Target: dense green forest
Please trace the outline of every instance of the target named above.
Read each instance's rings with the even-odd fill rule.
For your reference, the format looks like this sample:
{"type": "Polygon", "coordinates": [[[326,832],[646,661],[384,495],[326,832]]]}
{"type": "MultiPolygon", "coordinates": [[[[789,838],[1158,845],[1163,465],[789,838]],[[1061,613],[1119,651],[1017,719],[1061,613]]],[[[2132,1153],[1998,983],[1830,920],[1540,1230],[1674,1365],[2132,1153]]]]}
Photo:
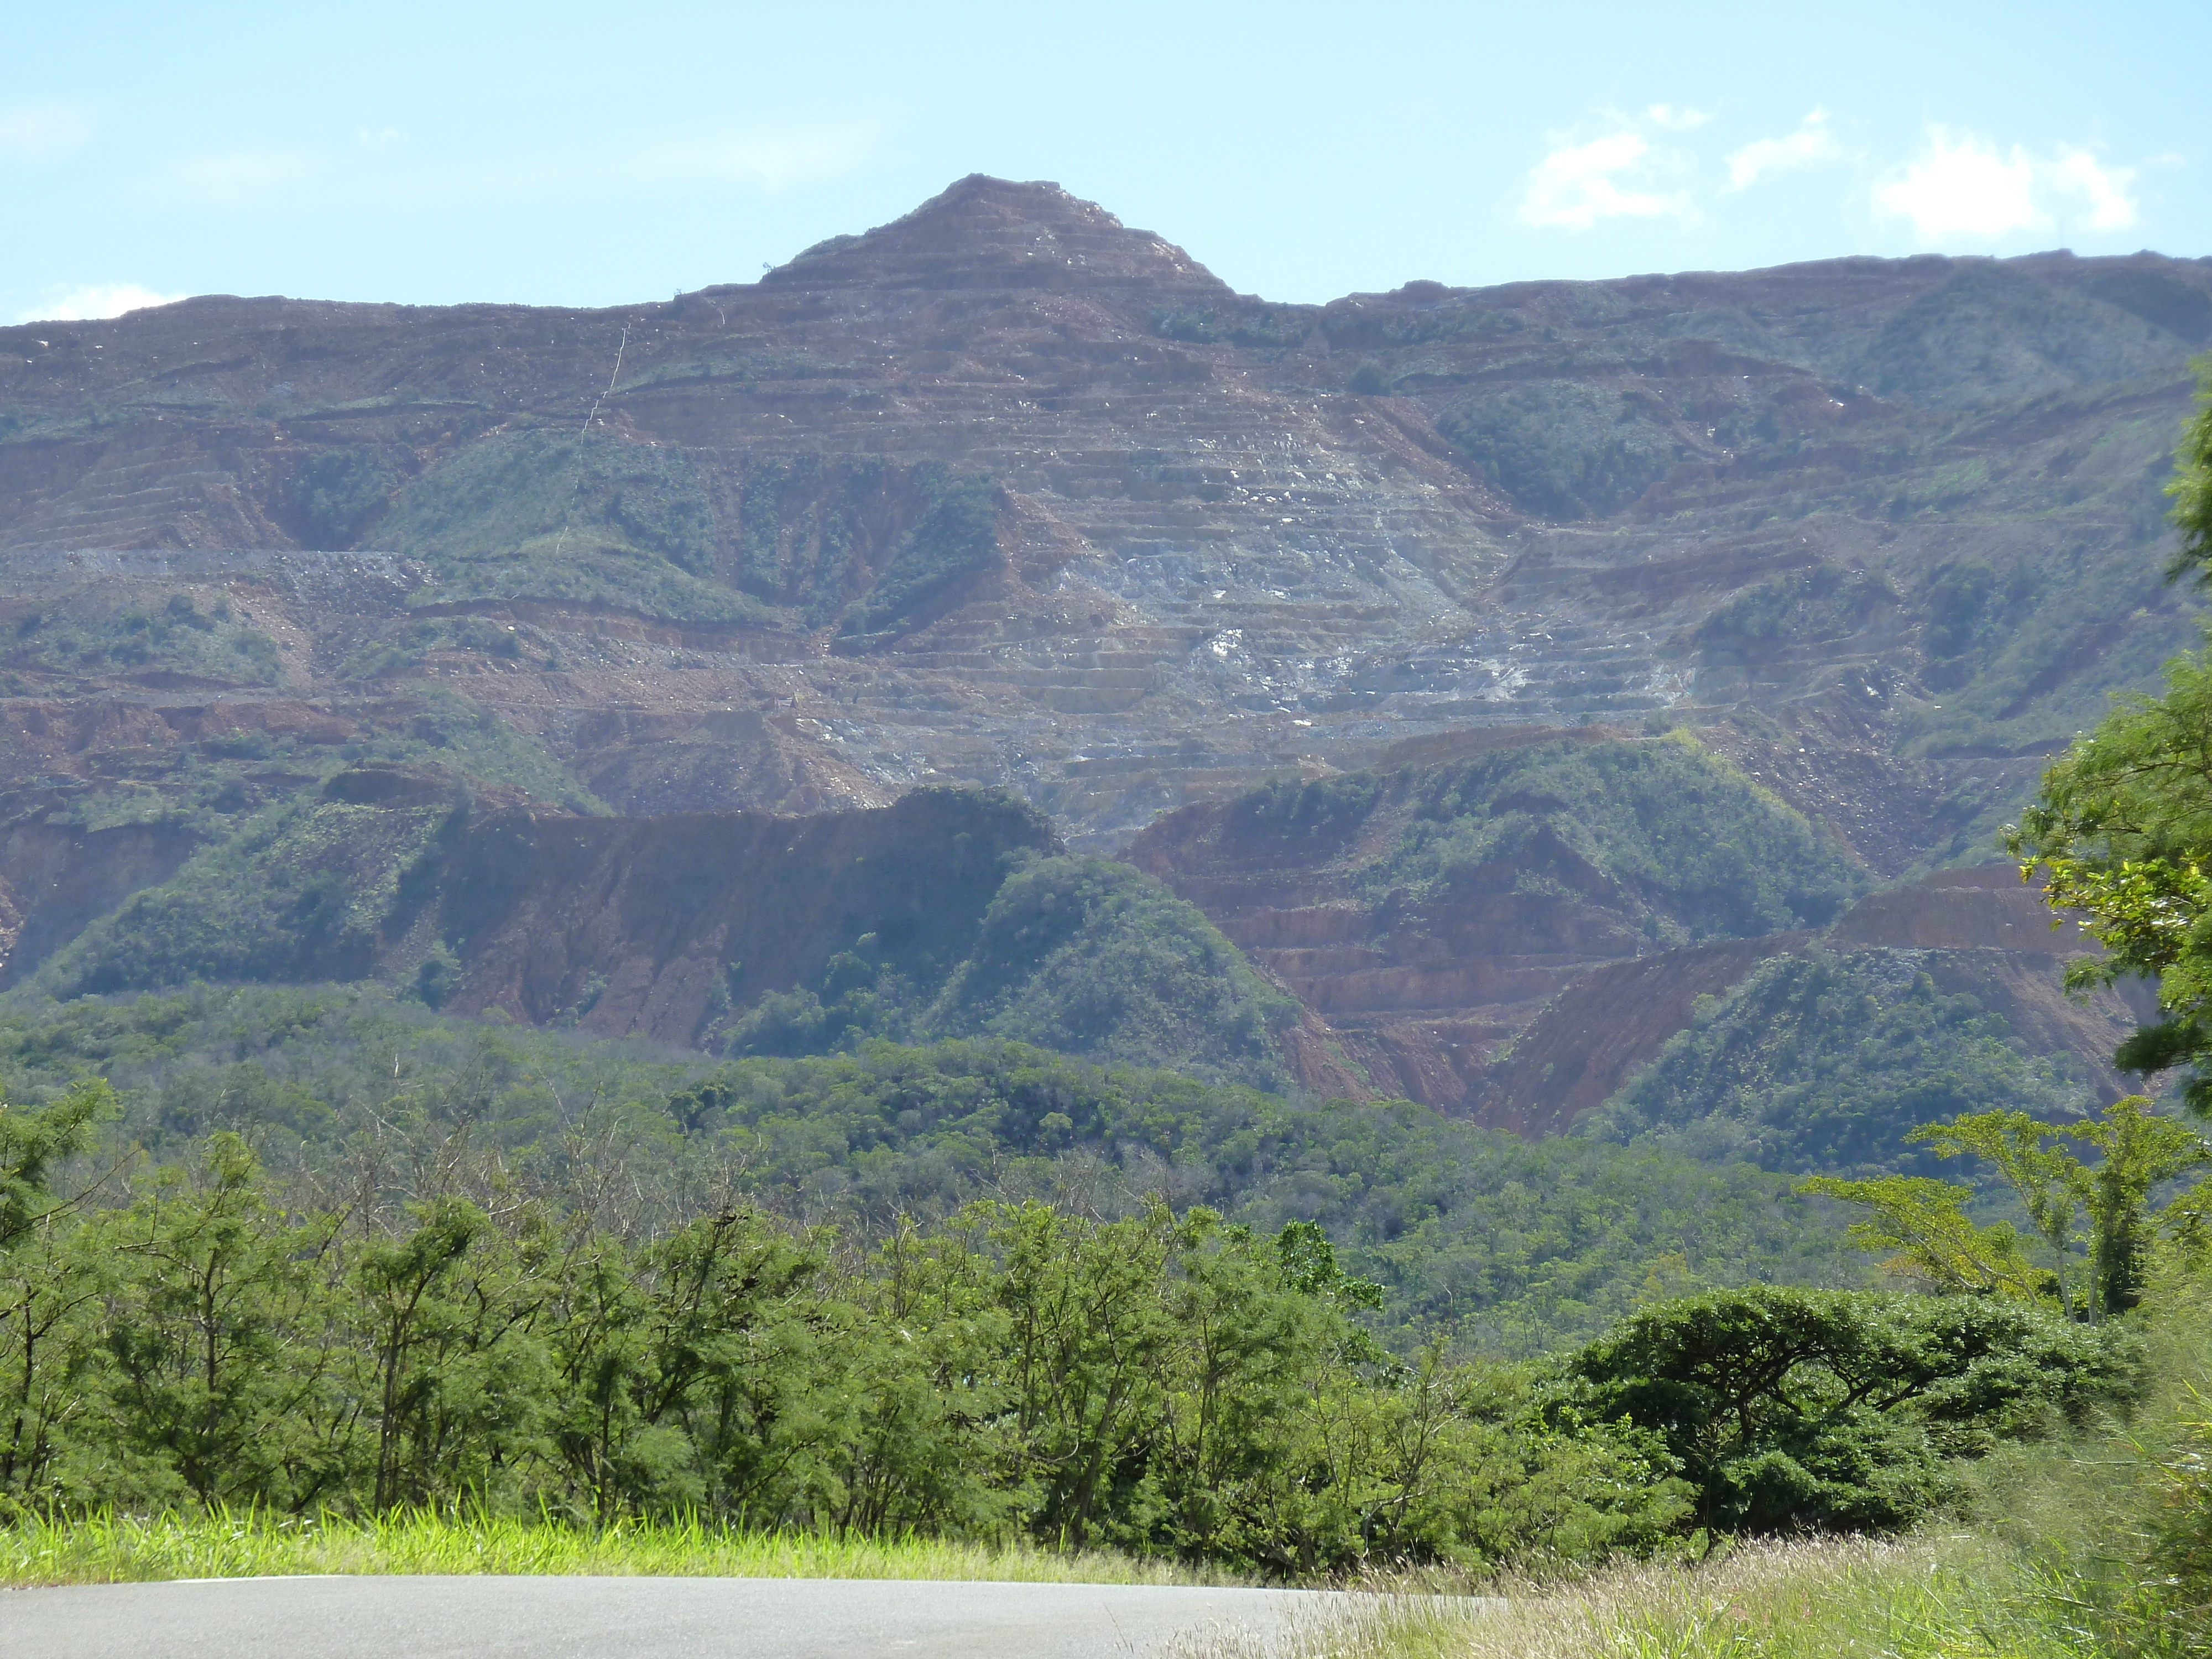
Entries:
{"type": "Polygon", "coordinates": [[[1313,862],[1349,854],[1356,890],[1396,910],[1498,891],[1574,898],[1620,910],[1661,946],[1826,924],[1868,885],[1836,839],[1681,731],[1659,741],[1538,742],[1438,764],[1264,784],[1237,799],[1227,813],[1226,830],[1246,855],[1263,846],[1313,862]],[[1390,826],[1386,835],[1371,833],[1378,816],[1390,826]]]}
{"type": "Polygon", "coordinates": [[[972,1201],[931,1225],[902,1218],[877,1242],[763,1215],[729,1176],[689,1220],[656,1231],[592,1198],[626,1184],[615,1146],[577,1169],[583,1192],[550,1193],[494,1170],[480,1199],[449,1190],[381,1207],[372,1172],[317,1205],[285,1198],[239,1134],[219,1130],[149,1176],[82,1162],[116,1099],[105,1082],[82,1079],[45,1106],[0,1116],[0,1503],[30,1509],[216,1504],[306,1515],[466,1503],[591,1520],[700,1512],[756,1526],[1030,1536],[1305,1575],[1381,1563],[1589,1558],[1705,1527],[1904,1526],[1944,1500],[1952,1462],[2124,1392],[2131,1371],[2126,1345],[2033,1307],[1755,1287],[1647,1310],[1583,1351],[1522,1366],[1450,1361],[1441,1343],[1394,1355],[1361,1321],[1389,1292],[1343,1269],[1322,1226],[1295,1220],[1267,1233],[1155,1195],[1113,1220],[1036,1201],[972,1201]]]}
{"type": "Polygon", "coordinates": [[[1675,1150],[1710,1162],[1747,1161],[1766,1170],[1850,1174],[1936,1170],[1935,1156],[1904,1139],[1916,1124],[2004,1105],[2055,1120],[2081,1115],[2090,1103],[2086,1080],[2069,1057],[2023,1052],[2008,1023],[1969,994],[1940,991],[1921,953],[1893,951],[1814,951],[1764,961],[1723,996],[1701,1000],[1692,1024],[1668,1040],[1656,1059],[1576,1128],[1592,1139],[1675,1150]]]}
{"type": "Polygon", "coordinates": [[[631,1238],[658,1237],[726,1191],[798,1224],[833,1224],[857,1240],[881,1241],[906,1217],[934,1223],[975,1199],[1042,1200],[1075,1212],[1125,1218],[1157,1197],[1180,1209],[1199,1203],[1269,1233],[1294,1220],[1322,1224],[1354,1273],[1382,1282],[1390,1294],[1371,1327],[1400,1351],[1440,1334],[1465,1352],[1526,1355],[1589,1337],[1650,1295],[1759,1280],[1840,1286],[1864,1282],[1838,1209],[1759,1170],[1567,1139],[1528,1143],[1401,1103],[1372,1106],[1297,1099],[1153,1071],[1102,1067],[1006,1040],[952,1041],[921,1048],[871,1041],[848,1055],[733,1060],[443,1017],[371,988],[204,988],[131,1000],[93,999],[0,1012],[0,1073],[19,1103],[46,1103],[88,1073],[109,1079],[120,1103],[106,1139],[168,1165],[214,1131],[238,1133],[297,1201],[363,1203],[395,1227],[407,1202],[453,1194],[490,1205],[514,1182],[631,1238]]]}

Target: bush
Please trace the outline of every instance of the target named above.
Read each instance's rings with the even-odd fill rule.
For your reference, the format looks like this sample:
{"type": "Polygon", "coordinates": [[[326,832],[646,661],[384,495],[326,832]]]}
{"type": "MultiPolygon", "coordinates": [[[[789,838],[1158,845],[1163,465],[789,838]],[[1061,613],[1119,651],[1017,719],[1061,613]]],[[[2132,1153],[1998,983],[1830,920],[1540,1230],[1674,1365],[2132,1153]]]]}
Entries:
{"type": "Polygon", "coordinates": [[[1897,1530],[1911,1525],[1948,1496],[1946,1459],[1980,1455],[1999,1438],[2036,1434],[2057,1415],[2079,1421],[2093,1405],[2124,1396],[2136,1382],[2133,1345],[2020,1304],[1986,1298],[1890,1297],[1757,1287],[1670,1302],[1634,1316],[1575,1358],[1573,1370],[1595,1387],[1601,1409],[1660,1435],[1696,1489],[1698,1524],[1735,1532],[1897,1530]]]}

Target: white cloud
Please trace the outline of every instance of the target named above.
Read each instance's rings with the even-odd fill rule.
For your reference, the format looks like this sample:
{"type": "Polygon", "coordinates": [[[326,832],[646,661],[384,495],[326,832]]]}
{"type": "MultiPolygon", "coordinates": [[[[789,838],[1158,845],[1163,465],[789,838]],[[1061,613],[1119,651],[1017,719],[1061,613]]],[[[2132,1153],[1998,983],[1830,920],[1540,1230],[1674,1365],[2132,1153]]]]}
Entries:
{"type": "Polygon", "coordinates": [[[0,158],[28,162],[46,162],[64,159],[90,141],[95,125],[92,112],[80,106],[53,102],[20,105],[0,112],[0,158]]]}
{"type": "Polygon", "coordinates": [[[187,296],[179,294],[161,294],[133,283],[87,286],[66,292],[19,314],[17,322],[94,320],[118,317],[129,311],[173,303],[187,296]]]}
{"type": "Polygon", "coordinates": [[[2100,232],[2130,229],[2138,221],[2137,204],[2128,191],[2136,175],[2133,168],[2104,167],[2086,151],[2075,149],[2063,152],[2050,172],[2051,186],[2061,194],[2084,198],[2089,209],[2086,222],[2088,228],[2100,232]]]}
{"type": "Polygon", "coordinates": [[[1923,240],[1954,234],[1992,239],[2016,230],[2047,228],[2051,220],[2036,201],[2034,162],[2023,148],[2015,145],[2008,155],[2000,154],[1993,144],[1969,135],[1954,139],[1944,128],[1932,127],[1923,153],[1875,189],[1874,200],[1880,215],[1910,219],[1923,240]]]}
{"type": "Polygon", "coordinates": [[[1827,125],[1829,118],[1826,110],[1816,106],[1794,132],[1784,137],[1758,139],[1730,154],[1725,160],[1729,177],[1724,189],[1735,192],[1747,188],[1764,175],[1842,158],[1844,150],[1827,125]]]}
{"type": "Polygon", "coordinates": [[[1661,102],[1651,106],[1646,111],[1646,118],[1654,125],[1667,131],[1689,131],[1705,125],[1713,118],[1712,113],[1685,106],[1679,107],[1661,102]]]}
{"type": "Polygon", "coordinates": [[[2130,191],[2135,170],[2105,167],[2085,150],[2063,149],[2054,161],[2039,159],[2020,144],[2001,152],[1990,140],[1931,125],[1924,151],[1875,187],[1873,199],[1878,216],[1908,219],[1923,241],[1954,237],[1994,240],[2021,230],[2051,230],[2061,217],[2054,197],[2080,200],[2087,210],[2063,216],[2083,228],[2102,232],[2124,229],[2136,223],[2138,208],[2130,191]]]}
{"type": "Polygon", "coordinates": [[[1618,217],[1674,217],[1686,227],[1698,220],[1698,210],[1685,192],[1666,192],[1650,187],[1656,175],[1674,170],[1674,159],[1656,154],[1639,133],[1620,132],[1595,141],[1554,149],[1533,168],[1517,216],[1524,224],[1585,231],[1604,220],[1618,217]]]}

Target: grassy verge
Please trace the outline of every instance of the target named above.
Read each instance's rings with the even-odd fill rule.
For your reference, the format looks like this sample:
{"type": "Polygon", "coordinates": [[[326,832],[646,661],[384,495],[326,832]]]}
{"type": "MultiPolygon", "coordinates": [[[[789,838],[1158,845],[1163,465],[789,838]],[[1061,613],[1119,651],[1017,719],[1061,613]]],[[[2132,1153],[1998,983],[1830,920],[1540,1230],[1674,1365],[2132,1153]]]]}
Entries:
{"type": "Polygon", "coordinates": [[[1105,1553],[1049,1551],[1025,1543],[988,1545],[916,1538],[884,1540],[725,1529],[693,1522],[625,1522],[595,1530],[514,1518],[416,1513],[376,1520],[309,1519],[219,1513],[141,1517],[103,1514],[61,1521],[23,1520],[0,1528],[0,1586],[312,1574],[509,1574],[878,1578],[1139,1583],[1223,1583],[1236,1578],[1105,1553]]]}
{"type": "MultiPolygon", "coordinates": [[[[2110,1654],[2087,1632],[2072,1629],[2063,1596],[2030,1595],[2010,1553],[1974,1538],[1878,1542],[1852,1539],[1746,1546],[1700,1565],[1637,1565],[1560,1585],[1499,1583],[1502,1601],[1407,1595],[1318,1611],[1291,1646],[1291,1659],[2088,1659],[2110,1654]]],[[[1186,1643],[1182,1659],[1247,1659],[1259,1652],[1238,1636],[1227,1635],[1186,1643]]]]}

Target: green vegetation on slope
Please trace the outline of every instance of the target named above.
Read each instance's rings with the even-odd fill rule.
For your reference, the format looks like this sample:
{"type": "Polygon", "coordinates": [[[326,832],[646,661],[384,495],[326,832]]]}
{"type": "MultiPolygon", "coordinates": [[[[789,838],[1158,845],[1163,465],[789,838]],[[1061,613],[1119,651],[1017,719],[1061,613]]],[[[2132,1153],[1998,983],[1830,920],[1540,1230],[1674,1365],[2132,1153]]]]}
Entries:
{"type": "Polygon", "coordinates": [[[1417,899],[1437,890],[1507,890],[1627,902],[1651,936],[1668,944],[1825,925],[1865,885],[1832,838],[1710,753],[1686,740],[1542,744],[1414,773],[1408,820],[1394,847],[1359,872],[1364,884],[1378,896],[1403,890],[1417,899]]]}
{"type": "Polygon", "coordinates": [[[1410,1105],[1299,1102],[1155,1072],[1100,1068],[1012,1042],[956,1041],[919,1049],[870,1042],[851,1055],[714,1063],[702,1055],[442,1017],[373,988],[246,988],[0,1009],[0,1074],[20,1102],[51,1101],[85,1072],[111,1078],[124,1103],[114,1133],[167,1162],[211,1131],[239,1133],[288,1181],[339,1167],[360,1171],[383,1203],[415,1192],[413,1171],[474,1169],[550,1190],[581,1191],[583,1162],[619,1160],[622,1184],[597,1199],[604,1223],[646,1232],[665,1227],[722,1182],[778,1212],[882,1237],[901,1213],[934,1221],[980,1196],[1038,1197],[1109,1216],[1139,1212],[1149,1195],[1204,1204],[1269,1232],[1295,1219],[1324,1224],[1352,1271],[1385,1284],[1394,1342],[1434,1331],[1471,1350],[1527,1354],[1585,1338],[1648,1296],[1753,1280],[1849,1285],[1864,1276],[1831,1205],[1793,1195],[1784,1178],[1571,1139],[1528,1144],[1410,1105]]]}
{"type": "MultiPolygon", "coordinates": [[[[240,788],[230,812],[198,811],[191,823],[208,840],[168,880],[138,890],[35,967],[36,989],[59,997],[169,988],[192,981],[283,982],[378,977],[440,1002],[463,975],[489,884],[469,849],[477,781],[522,788],[539,799],[589,811],[604,806],[539,748],[466,701],[434,690],[403,737],[347,748],[366,763],[347,767],[328,752],[310,761],[316,772],[265,805],[240,788]],[[378,766],[386,758],[434,759],[436,766],[378,766]]],[[[1200,912],[1129,866],[1091,858],[1045,857],[1010,867],[986,857],[978,887],[960,897],[925,882],[901,893],[878,933],[830,940],[835,952],[811,983],[757,985],[732,1021],[726,992],[702,1039],[743,1055],[835,1053],[870,1037],[1006,1036],[1112,1063],[1171,1066],[1204,1078],[1280,1088],[1285,1080],[1274,1034],[1297,1018],[1296,1005],[1266,984],[1200,912]]],[[[946,857],[970,839],[952,824],[946,857]]]]}
{"type": "Polygon", "coordinates": [[[370,973],[410,889],[406,873],[431,850],[451,805],[405,809],[356,805],[304,794],[257,814],[228,839],[192,856],[171,880],[134,894],[48,959],[33,980],[40,988],[65,997],[180,984],[196,979],[248,981],[355,978],[370,973]]]}
{"type": "Polygon", "coordinates": [[[1863,1174],[1887,1171],[1935,1172],[1934,1155],[1905,1145],[1904,1135],[1917,1123],[2000,1106],[2019,1107],[2045,1119],[2079,1115],[2087,1100],[2085,1080],[2067,1058],[2024,1053],[2007,1021],[1970,994],[1939,991],[1919,953],[1892,951],[1814,951],[1767,959],[1723,997],[1701,999],[1692,1024],[1668,1040],[1656,1059],[1577,1127],[1577,1133],[1608,1141],[1669,1147],[1711,1162],[1745,1160],[1771,1170],[1863,1174]]]}
{"type": "Polygon", "coordinates": [[[1197,910],[1129,866],[1088,856],[1033,857],[1012,871],[986,910],[971,950],[940,983],[917,984],[856,950],[833,957],[817,985],[770,996],[733,1025],[725,1045],[732,1054],[798,1056],[846,1050],[871,1037],[915,1041],[975,1036],[1011,1039],[1102,1063],[1170,1066],[1195,1078],[1279,1089],[1285,1080],[1273,1030],[1296,1020],[1296,1005],[1259,979],[1236,949],[1197,910]]]}
{"type": "Polygon", "coordinates": [[[256,981],[358,978],[376,970],[381,954],[432,901],[437,848],[466,819],[470,778],[523,791],[573,811],[605,811],[604,805],[531,740],[464,698],[433,689],[404,733],[347,745],[338,752],[291,757],[278,774],[284,793],[265,805],[233,778],[168,808],[210,839],[167,881],[137,891],[59,950],[33,975],[40,988],[60,996],[169,987],[197,979],[256,981]],[[423,762],[409,804],[364,804],[348,797],[347,781],[387,765],[423,762]]]}
{"type": "Polygon", "coordinates": [[[523,598],[609,605],[672,618],[711,622],[759,620],[769,614],[755,601],[714,580],[718,550],[712,506],[688,456],[674,447],[540,431],[492,434],[458,452],[405,485],[377,528],[379,542],[422,558],[440,579],[422,597],[425,602],[523,598]]]}
{"type": "Polygon", "coordinates": [[[918,470],[915,481],[921,499],[910,528],[891,550],[866,594],[847,610],[839,633],[848,637],[884,635],[905,631],[927,619],[931,606],[963,579],[988,568],[998,559],[997,519],[1003,492],[985,476],[953,474],[934,466],[918,470]]]}
{"type": "Polygon", "coordinates": [[[356,762],[392,763],[428,762],[486,783],[518,790],[541,802],[584,814],[605,815],[611,810],[536,740],[461,694],[433,686],[422,691],[423,708],[409,720],[405,732],[353,746],[347,757],[356,762]]]}
{"type": "Polygon", "coordinates": [[[1962,262],[1955,274],[1892,317],[1857,356],[1852,374],[1879,394],[1936,408],[1959,408],[2015,402],[2082,385],[2172,371],[2180,350],[2175,335],[2121,307],[2076,291],[2038,281],[1998,263],[1962,262]]]}
{"type": "Polygon", "coordinates": [[[32,669],[57,673],[137,673],[158,671],[225,684],[276,684],[283,676],[276,643],[222,599],[203,613],[191,595],[178,592],[159,606],[131,605],[105,611],[76,606],[65,614],[32,611],[23,614],[0,640],[0,669],[32,669]]]}
{"type": "Polygon", "coordinates": [[[1259,980],[1236,949],[1197,910],[1130,866],[1099,858],[1066,857],[1036,861],[1010,875],[987,911],[974,952],[947,984],[931,1012],[930,1026],[941,1034],[1008,1038],[1108,1063],[1159,1065],[1172,1054],[1178,1070],[1268,1086],[1281,1083],[1269,1030],[1296,1021],[1297,1006],[1259,980]]]}
{"type": "Polygon", "coordinates": [[[782,621],[770,605],[793,606],[810,627],[835,623],[849,645],[914,628],[951,587],[995,562],[1001,493],[992,479],[933,464],[904,468],[864,458],[837,462],[781,457],[748,468],[738,492],[738,521],[730,548],[696,464],[679,447],[535,430],[496,433],[459,451],[402,487],[374,531],[380,544],[421,557],[439,576],[420,603],[516,598],[603,605],[685,621],[772,623],[782,621]]]}
{"type": "Polygon", "coordinates": [[[1576,380],[1513,380],[1492,388],[1480,389],[1439,416],[1437,425],[1514,500],[1534,514],[1562,520],[1606,516],[1628,505],[1673,466],[1682,453],[1665,410],[1653,399],[1576,380]]]}

